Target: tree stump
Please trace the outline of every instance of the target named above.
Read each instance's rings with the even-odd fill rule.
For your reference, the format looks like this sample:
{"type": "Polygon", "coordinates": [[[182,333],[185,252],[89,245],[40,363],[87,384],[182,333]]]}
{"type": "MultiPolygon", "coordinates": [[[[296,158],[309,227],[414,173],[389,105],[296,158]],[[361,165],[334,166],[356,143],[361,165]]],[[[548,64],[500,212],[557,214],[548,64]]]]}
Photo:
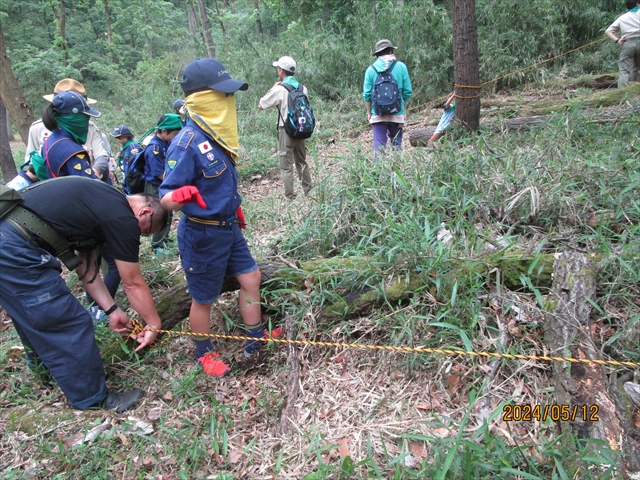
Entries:
{"type": "MultiPolygon", "coordinates": [[[[574,420],[558,421],[561,432],[572,435],[578,439],[592,438],[604,441],[610,449],[626,453],[628,457],[619,460],[621,472],[639,470],[638,444],[634,439],[633,425],[625,419],[617,407],[617,392],[611,393],[604,367],[596,364],[554,362],[552,368],[555,385],[556,402],[560,407],[567,405],[571,413],[575,405],[578,409],[574,420]]],[[[595,297],[598,268],[582,254],[577,252],[556,253],[553,282],[548,304],[553,308],[545,316],[545,336],[550,356],[595,360],[601,359],[601,354],[592,337],[590,316],[592,308],[589,300],[595,297]]],[[[576,457],[574,467],[576,471],[584,467],[576,457]]],[[[575,444],[567,440],[566,447],[575,452],[575,444]]]]}

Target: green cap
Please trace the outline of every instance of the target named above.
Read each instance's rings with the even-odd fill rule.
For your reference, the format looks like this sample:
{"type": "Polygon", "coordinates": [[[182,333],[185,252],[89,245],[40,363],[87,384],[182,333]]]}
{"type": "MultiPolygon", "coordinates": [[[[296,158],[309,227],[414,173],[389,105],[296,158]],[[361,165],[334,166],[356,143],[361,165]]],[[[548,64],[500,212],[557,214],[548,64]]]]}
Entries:
{"type": "Polygon", "coordinates": [[[158,130],[175,130],[180,129],[183,127],[180,116],[174,113],[167,113],[162,116],[159,121],[157,127],[158,130]]]}

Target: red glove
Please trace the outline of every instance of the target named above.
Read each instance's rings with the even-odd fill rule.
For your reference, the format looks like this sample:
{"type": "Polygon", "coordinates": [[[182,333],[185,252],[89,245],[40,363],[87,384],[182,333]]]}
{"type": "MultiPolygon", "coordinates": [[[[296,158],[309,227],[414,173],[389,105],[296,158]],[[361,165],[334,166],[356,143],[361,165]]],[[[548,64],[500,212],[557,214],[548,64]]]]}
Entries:
{"type": "Polygon", "coordinates": [[[177,189],[172,192],[171,199],[174,202],[183,204],[193,202],[197,203],[200,208],[204,209],[206,208],[206,204],[203,199],[197,188],[198,187],[187,185],[189,186],[184,186],[177,189]]]}
{"type": "Polygon", "coordinates": [[[236,212],[237,220],[238,218],[239,228],[244,229],[246,229],[246,223],[244,215],[241,206],[239,206],[236,212]]]}

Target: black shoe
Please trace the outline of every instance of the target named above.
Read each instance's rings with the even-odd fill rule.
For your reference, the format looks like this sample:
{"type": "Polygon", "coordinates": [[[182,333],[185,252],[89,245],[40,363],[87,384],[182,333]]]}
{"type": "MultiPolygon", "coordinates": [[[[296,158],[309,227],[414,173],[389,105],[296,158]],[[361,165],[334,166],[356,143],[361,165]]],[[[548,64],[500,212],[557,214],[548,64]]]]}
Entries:
{"type": "Polygon", "coordinates": [[[106,398],[101,404],[101,408],[108,410],[113,410],[117,413],[122,413],[135,407],[138,400],[145,396],[145,391],[138,389],[133,389],[133,390],[122,392],[121,393],[109,392],[106,398]]]}

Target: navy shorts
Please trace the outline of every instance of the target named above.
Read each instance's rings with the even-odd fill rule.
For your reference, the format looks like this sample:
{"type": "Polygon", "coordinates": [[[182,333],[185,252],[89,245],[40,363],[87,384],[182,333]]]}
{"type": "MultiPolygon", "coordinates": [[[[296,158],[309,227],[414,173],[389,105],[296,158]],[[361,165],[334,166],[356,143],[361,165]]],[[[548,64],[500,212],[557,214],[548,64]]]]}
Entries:
{"type": "Polygon", "coordinates": [[[213,303],[219,296],[225,276],[236,276],[257,270],[258,266],[251,254],[239,227],[236,223],[229,228],[202,224],[191,221],[183,214],[178,229],[178,243],[181,260],[190,294],[195,302],[203,304],[213,303]]]}

